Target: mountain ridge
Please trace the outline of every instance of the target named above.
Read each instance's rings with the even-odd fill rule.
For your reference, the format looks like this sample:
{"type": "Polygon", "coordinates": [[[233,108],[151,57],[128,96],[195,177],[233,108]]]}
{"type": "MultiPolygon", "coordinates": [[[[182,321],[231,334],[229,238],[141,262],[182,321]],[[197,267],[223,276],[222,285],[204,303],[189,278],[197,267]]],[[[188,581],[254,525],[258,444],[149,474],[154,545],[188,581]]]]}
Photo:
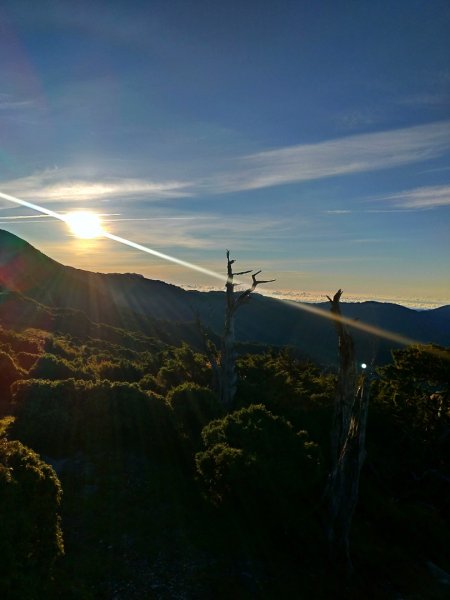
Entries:
{"type": "MultiPolygon", "coordinates": [[[[41,252],[24,240],[4,230],[0,230],[0,284],[4,289],[19,293],[51,308],[81,310],[91,321],[136,331],[149,330],[149,322],[166,322],[166,326],[193,322],[198,318],[220,336],[223,326],[225,301],[224,292],[210,291],[186,290],[163,281],[148,279],[139,274],[117,273],[108,274],[88,271],[61,264],[41,252]]],[[[336,362],[337,342],[332,323],[327,319],[303,310],[304,303],[276,299],[253,293],[251,302],[236,314],[236,337],[239,342],[252,342],[278,346],[291,346],[321,363],[336,362]]],[[[346,317],[387,330],[423,343],[450,345],[450,306],[446,305],[435,309],[419,311],[392,303],[370,301],[343,303],[343,312],[346,317]]],[[[353,328],[358,357],[365,361],[384,362],[389,359],[390,349],[399,345],[353,328]]],[[[307,304],[327,312],[330,304],[323,302],[307,304]]],[[[165,329],[163,324],[155,330],[165,329]]]]}

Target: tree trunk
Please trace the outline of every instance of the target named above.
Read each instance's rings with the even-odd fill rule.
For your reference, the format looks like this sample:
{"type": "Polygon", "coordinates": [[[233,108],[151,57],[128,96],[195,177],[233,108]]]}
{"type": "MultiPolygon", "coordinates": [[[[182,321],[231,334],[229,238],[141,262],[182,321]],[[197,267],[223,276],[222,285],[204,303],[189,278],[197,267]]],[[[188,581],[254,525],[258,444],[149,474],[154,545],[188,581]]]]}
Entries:
{"type": "Polygon", "coordinates": [[[256,276],[262,271],[258,271],[252,274],[252,283],[251,287],[241,293],[235,294],[235,288],[240,283],[234,281],[234,277],[243,275],[253,272],[250,270],[234,273],[233,270],[234,259],[230,259],[230,253],[228,249],[226,253],[227,259],[226,302],[224,334],[222,340],[222,345],[220,359],[219,394],[220,401],[227,410],[232,410],[237,387],[236,353],[235,348],[235,315],[238,308],[250,300],[250,296],[259,284],[271,282],[275,280],[257,280],[256,276]]]}
{"type": "Polygon", "coordinates": [[[353,340],[342,320],[339,303],[342,293],[340,289],[331,301],[331,310],[335,317],[335,326],[338,334],[340,363],[335,402],[335,408],[331,436],[331,470],[328,485],[328,515],[327,534],[331,559],[338,570],[344,570],[349,576],[353,570],[349,548],[349,538],[353,514],[358,500],[360,472],[365,458],[365,441],[369,394],[364,375],[359,378],[357,372],[353,340]]]}
{"type": "Polygon", "coordinates": [[[233,404],[237,386],[236,358],[235,345],[234,311],[227,306],[226,313],[224,333],[222,343],[221,370],[222,368],[221,383],[221,402],[227,410],[231,409],[233,404]]]}

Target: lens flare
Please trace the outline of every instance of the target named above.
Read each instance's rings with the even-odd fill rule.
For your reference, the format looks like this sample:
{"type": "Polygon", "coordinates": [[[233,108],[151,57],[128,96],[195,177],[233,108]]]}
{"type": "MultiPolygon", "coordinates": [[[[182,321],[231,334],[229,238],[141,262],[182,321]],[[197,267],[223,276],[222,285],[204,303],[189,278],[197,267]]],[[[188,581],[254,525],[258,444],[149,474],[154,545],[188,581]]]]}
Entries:
{"type": "Polygon", "coordinates": [[[103,236],[109,239],[120,243],[152,255],[174,263],[199,272],[220,280],[221,282],[225,283],[226,279],[224,275],[220,274],[197,265],[160,252],[150,248],[112,234],[108,232],[104,231],[103,236]]]}
{"type": "MultiPolygon", "coordinates": [[[[413,339],[378,327],[373,325],[341,316],[337,316],[328,311],[309,305],[281,299],[279,301],[290,305],[296,308],[322,317],[331,320],[338,320],[350,327],[363,331],[372,335],[405,345],[420,344],[421,342],[413,339]]],[[[100,231],[97,235],[103,237],[165,260],[210,276],[225,283],[226,277],[223,275],[189,262],[179,259],[126,239],[112,234],[102,229],[100,224],[100,231]]],[[[31,209],[64,222],[68,224],[68,215],[64,215],[5,193],[0,192],[0,197],[14,203],[31,209]]],[[[447,354],[431,347],[428,353],[438,356],[448,358],[447,354]]]]}
{"type": "Polygon", "coordinates": [[[303,303],[298,303],[290,300],[278,299],[280,301],[303,311],[320,316],[332,321],[338,321],[352,328],[404,345],[420,344],[421,342],[394,332],[386,330],[374,325],[340,315],[336,315],[327,310],[303,303]]]}
{"type": "MultiPolygon", "coordinates": [[[[112,234],[102,229],[98,235],[120,243],[165,260],[204,274],[219,280],[225,285],[226,276],[181,259],[168,255],[126,239],[112,234]]],[[[0,192],[0,197],[11,202],[31,209],[66,223],[68,222],[68,215],[64,215],[35,204],[5,193],[0,192]]]]}

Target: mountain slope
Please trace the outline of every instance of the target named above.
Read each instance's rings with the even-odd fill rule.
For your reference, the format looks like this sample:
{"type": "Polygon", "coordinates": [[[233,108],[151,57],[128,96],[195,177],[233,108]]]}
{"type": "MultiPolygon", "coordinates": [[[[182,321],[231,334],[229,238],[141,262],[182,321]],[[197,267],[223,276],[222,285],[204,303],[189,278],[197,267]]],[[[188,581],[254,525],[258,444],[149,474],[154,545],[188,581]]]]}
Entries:
{"type": "MultiPolygon", "coordinates": [[[[225,299],[223,292],[187,291],[161,281],[154,281],[135,274],[108,274],[94,273],[64,266],[49,258],[18,237],[0,230],[0,285],[5,289],[17,292],[53,309],[75,309],[85,314],[90,321],[143,332],[176,341],[183,327],[180,323],[193,322],[198,314],[204,323],[220,334],[223,324],[225,299]],[[171,329],[172,335],[166,335],[171,329]]],[[[250,303],[238,312],[236,326],[237,340],[255,342],[279,346],[290,345],[319,362],[327,363],[336,361],[337,345],[333,324],[327,319],[303,310],[300,303],[289,303],[255,294],[250,303]]],[[[450,345],[450,306],[428,311],[417,311],[393,304],[373,302],[343,303],[343,313],[348,317],[402,335],[420,342],[450,345]]],[[[399,345],[380,337],[353,329],[359,359],[366,361],[384,362],[389,359],[390,348],[399,345]]],[[[195,338],[194,328],[191,324],[178,339],[195,338]]],[[[314,305],[328,314],[328,303],[314,305]]]]}
{"type": "MultiPolygon", "coordinates": [[[[170,318],[174,320],[191,320],[193,314],[185,297],[187,293],[181,289],[163,282],[149,280],[134,274],[105,274],[86,271],[62,265],[42,253],[20,238],[8,232],[0,230],[0,285],[9,290],[19,292],[47,306],[65,308],[76,308],[88,314],[91,320],[117,324],[120,318],[126,317],[126,309],[133,312],[149,315],[158,319],[170,318]]],[[[130,325],[125,318],[125,326],[130,325]]]]}

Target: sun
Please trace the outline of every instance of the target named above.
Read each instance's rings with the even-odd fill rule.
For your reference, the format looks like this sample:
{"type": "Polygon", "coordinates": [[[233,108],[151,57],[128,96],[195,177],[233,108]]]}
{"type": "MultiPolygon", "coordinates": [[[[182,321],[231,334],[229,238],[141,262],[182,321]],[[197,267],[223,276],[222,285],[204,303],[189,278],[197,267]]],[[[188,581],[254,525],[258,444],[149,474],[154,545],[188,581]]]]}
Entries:
{"type": "Polygon", "coordinates": [[[65,221],[74,235],[79,238],[86,239],[92,239],[101,236],[104,232],[100,218],[97,214],[87,211],[78,211],[76,212],[72,212],[65,215],[65,221]]]}

